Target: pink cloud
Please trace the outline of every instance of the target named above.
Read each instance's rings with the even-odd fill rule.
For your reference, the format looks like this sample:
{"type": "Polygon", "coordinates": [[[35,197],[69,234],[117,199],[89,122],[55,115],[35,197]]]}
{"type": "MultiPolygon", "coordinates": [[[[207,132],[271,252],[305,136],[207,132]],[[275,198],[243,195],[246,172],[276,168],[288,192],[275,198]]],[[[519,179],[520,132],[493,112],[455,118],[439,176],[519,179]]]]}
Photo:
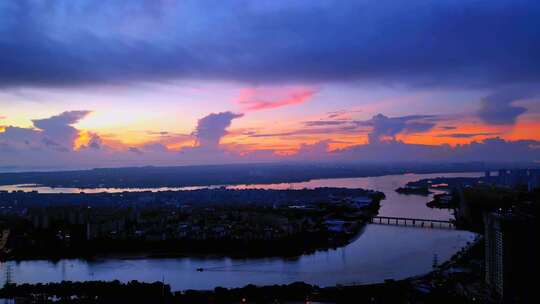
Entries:
{"type": "Polygon", "coordinates": [[[287,88],[246,88],[241,90],[237,103],[243,106],[243,111],[253,111],[276,108],[291,105],[305,103],[319,91],[315,89],[302,87],[289,87],[287,88]]]}

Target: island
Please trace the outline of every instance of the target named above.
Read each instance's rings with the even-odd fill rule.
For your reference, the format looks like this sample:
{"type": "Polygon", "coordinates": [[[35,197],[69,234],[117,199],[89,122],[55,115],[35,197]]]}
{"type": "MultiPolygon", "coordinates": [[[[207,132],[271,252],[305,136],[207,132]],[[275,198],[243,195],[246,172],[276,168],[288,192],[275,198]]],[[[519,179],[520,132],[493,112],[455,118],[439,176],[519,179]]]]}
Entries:
{"type": "Polygon", "coordinates": [[[402,187],[398,188],[395,190],[396,192],[401,194],[412,195],[412,194],[417,195],[422,195],[426,196],[432,193],[429,189],[428,187],[419,187],[411,186],[407,185],[406,187],[402,187]]]}
{"type": "Polygon", "coordinates": [[[256,256],[295,256],[310,252],[344,246],[355,238],[372,216],[376,215],[384,193],[361,189],[325,188],[294,190],[235,189],[219,188],[184,191],[60,194],[16,191],[0,193],[0,228],[6,240],[0,249],[2,259],[27,259],[91,258],[106,255],[125,257],[149,257],[211,255],[219,255],[242,258],[256,256]]]}
{"type": "Polygon", "coordinates": [[[433,200],[427,203],[426,205],[431,208],[448,209],[454,209],[458,207],[459,202],[458,195],[457,195],[452,191],[448,192],[450,193],[442,193],[434,195],[433,200]]]}

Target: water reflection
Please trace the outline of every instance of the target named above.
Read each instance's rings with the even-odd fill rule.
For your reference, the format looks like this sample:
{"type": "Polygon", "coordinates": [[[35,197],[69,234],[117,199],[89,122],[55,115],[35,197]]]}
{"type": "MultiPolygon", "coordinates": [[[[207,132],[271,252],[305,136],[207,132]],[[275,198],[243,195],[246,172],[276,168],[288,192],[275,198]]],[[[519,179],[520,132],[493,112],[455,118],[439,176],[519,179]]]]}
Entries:
{"type": "Polygon", "coordinates": [[[290,283],[296,281],[302,281],[323,286],[343,284],[379,282],[390,278],[399,279],[431,271],[433,255],[437,254],[440,261],[444,261],[475,237],[473,233],[376,225],[368,225],[363,236],[346,247],[285,260],[278,258],[232,260],[228,258],[219,258],[139,259],[135,260],[107,259],[88,262],[80,260],[62,260],[56,263],[45,261],[37,261],[9,262],[12,266],[14,281],[31,283],[70,280],[74,281],[91,280],[115,280],[128,281],[134,279],[147,282],[158,281],[165,277],[165,281],[175,290],[194,289],[211,289],[217,286],[232,287],[244,286],[250,283],[265,285],[290,283]],[[204,272],[197,272],[196,268],[205,268],[204,272]]]}

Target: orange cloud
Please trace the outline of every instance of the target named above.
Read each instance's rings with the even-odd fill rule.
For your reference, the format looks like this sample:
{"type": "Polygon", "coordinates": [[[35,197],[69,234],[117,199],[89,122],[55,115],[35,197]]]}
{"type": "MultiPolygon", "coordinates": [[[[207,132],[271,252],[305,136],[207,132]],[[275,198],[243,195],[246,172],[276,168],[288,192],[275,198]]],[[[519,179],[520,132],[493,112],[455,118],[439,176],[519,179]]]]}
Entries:
{"type": "Polygon", "coordinates": [[[513,140],[528,139],[536,140],[540,140],[540,122],[536,121],[528,120],[529,121],[524,121],[515,125],[511,131],[507,136],[507,139],[513,140]]]}
{"type": "Polygon", "coordinates": [[[91,135],[88,131],[84,130],[80,130],[82,131],[79,131],[78,136],[75,140],[74,143],[74,147],[73,145],[74,150],[79,150],[84,146],[85,146],[89,143],[91,139],[91,135]]]}
{"type": "Polygon", "coordinates": [[[243,110],[248,111],[253,111],[276,108],[296,104],[300,104],[306,102],[318,92],[318,90],[304,87],[290,87],[288,88],[246,88],[241,90],[237,103],[243,106],[243,110]]]}
{"type": "Polygon", "coordinates": [[[465,122],[453,123],[452,126],[440,127],[436,127],[428,132],[419,134],[399,134],[396,138],[407,143],[416,144],[437,145],[448,144],[452,146],[460,144],[466,144],[475,141],[482,140],[487,138],[498,137],[508,139],[505,135],[507,131],[507,127],[503,126],[493,125],[481,123],[474,121],[465,122]]]}

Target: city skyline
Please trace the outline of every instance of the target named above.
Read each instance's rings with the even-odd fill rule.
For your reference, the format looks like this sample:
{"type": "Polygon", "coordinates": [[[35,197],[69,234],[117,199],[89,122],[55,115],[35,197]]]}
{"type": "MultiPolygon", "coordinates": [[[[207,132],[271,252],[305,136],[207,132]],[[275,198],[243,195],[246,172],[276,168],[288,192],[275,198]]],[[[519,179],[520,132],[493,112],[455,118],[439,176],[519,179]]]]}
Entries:
{"type": "Polygon", "coordinates": [[[100,167],[134,165],[169,165],[296,160],[329,161],[516,161],[536,162],[540,160],[540,85],[539,4],[533,1],[478,1],[456,4],[451,1],[433,1],[403,4],[387,1],[375,4],[367,1],[341,2],[311,1],[283,2],[137,1],[126,3],[93,3],[86,1],[61,1],[28,5],[27,1],[7,1],[0,4],[0,64],[0,167],[28,168],[45,165],[56,168],[100,167]]]}

